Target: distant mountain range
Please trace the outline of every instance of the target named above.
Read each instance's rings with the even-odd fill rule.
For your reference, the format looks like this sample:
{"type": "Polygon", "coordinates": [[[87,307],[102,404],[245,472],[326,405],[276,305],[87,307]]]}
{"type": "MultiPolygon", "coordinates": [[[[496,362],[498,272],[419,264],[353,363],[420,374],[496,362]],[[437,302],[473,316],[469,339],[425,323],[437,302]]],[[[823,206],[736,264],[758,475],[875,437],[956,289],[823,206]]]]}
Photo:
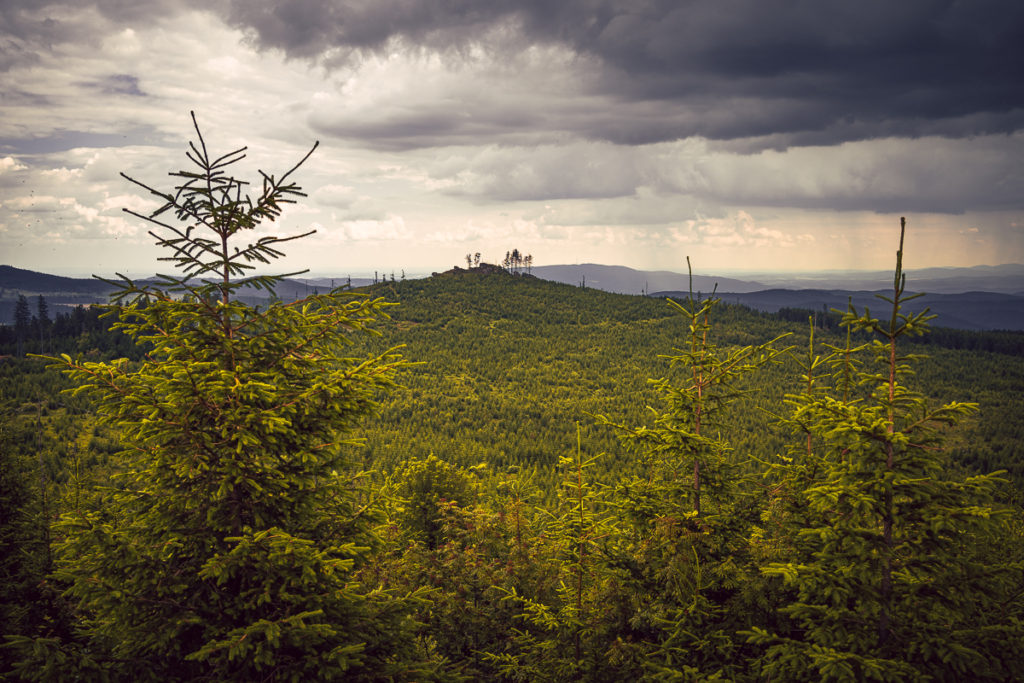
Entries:
{"type": "MultiPolygon", "coordinates": [[[[928,268],[907,272],[907,290],[928,293],[908,306],[910,311],[919,311],[927,307],[940,317],[933,324],[969,330],[1024,330],[1024,264],[968,268],[928,268]]],[[[805,274],[754,273],[744,275],[744,279],[699,275],[693,275],[692,291],[706,296],[717,288],[717,296],[728,302],[742,304],[758,310],[775,312],[782,308],[798,308],[816,311],[835,308],[845,311],[849,298],[859,308],[866,306],[880,312],[882,303],[873,294],[892,291],[892,272],[836,271],[805,274]]],[[[534,267],[531,273],[542,278],[614,292],[685,298],[690,290],[689,275],[667,271],[640,271],[625,267],[593,264],[534,267]]]]}
{"type": "MultiPolygon", "coordinates": [[[[934,323],[942,326],[974,330],[1024,330],[1024,264],[967,268],[931,268],[907,272],[908,290],[929,292],[910,306],[911,310],[920,310],[927,306],[940,317],[934,323]]],[[[744,274],[743,278],[693,275],[693,292],[707,296],[717,287],[717,295],[726,301],[769,312],[785,308],[797,308],[817,311],[832,308],[845,309],[849,298],[860,308],[866,305],[878,311],[881,304],[874,296],[875,292],[892,291],[892,273],[862,271],[783,275],[776,273],[744,274]]],[[[684,297],[691,287],[687,274],[668,271],[642,271],[620,266],[581,264],[533,267],[530,273],[539,278],[612,292],[639,295],[684,297]]],[[[104,282],[89,278],[69,278],[0,265],[0,324],[13,321],[14,304],[19,295],[34,297],[44,294],[53,313],[75,305],[105,302],[113,288],[104,282]]],[[[351,282],[354,288],[372,283],[368,278],[346,278],[285,279],[275,290],[279,298],[289,300],[351,282]]],[[[267,299],[266,292],[253,290],[240,297],[253,304],[267,299]]]]}
{"type": "MultiPolygon", "coordinates": [[[[718,292],[742,293],[777,289],[859,290],[872,291],[892,287],[892,271],[822,271],[810,273],[762,273],[752,272],[726,277],[714,275],[693,275],[693,291],[710,292],[717,285],[718,292]]],[[[586,286],[617,293],[636,294],[663,291],[689,291],[688,274],[668,271],[645,271],[614,265],[587,264],[540,266],[532,268],[531,273],[541,278],[576,285],[585,282],[586,286]]],[[[1024,295],[1024,263],[996,266],[982,266],[967,268],[929,268],[907,271],[908,288],[935,293],[958,293],[977,291],[1024,295]]]]}
{"type": "MultiPolygon", "coordinates": [[[[907,303],[906,312],[919,312],[927,308],[938,317],[931,324],[940,326],[969,330],[1024,330],[1024,296],[991,292],[967,292],[954,294],[926,294],[907,303]]],[[[766,312],[776,312],[782,308],[802,309],[816,311],[837,309],[845,312],[849,301],[860,311],[867,307],[877,316],[889,310],[888,304],[877,298],[876,294],[891,295],[891,290],[867,291],[835,290],[795,290],[773,289],[746,293],[718,293],[719,297],[729,303],[735,303],[766,312]]],[[[665,291],[652,294],[678,299],[686,298],[687,291],[665,291]]]]}

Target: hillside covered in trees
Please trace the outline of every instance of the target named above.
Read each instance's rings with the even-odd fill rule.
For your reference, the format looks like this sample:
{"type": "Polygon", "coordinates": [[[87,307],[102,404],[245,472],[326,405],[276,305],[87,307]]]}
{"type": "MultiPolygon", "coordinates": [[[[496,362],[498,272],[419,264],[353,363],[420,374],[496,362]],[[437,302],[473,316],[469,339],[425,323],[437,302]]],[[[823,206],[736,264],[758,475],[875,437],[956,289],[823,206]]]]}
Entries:
{"type": "Polygon", "coordinates": [[[481,268],[250,307],[235,296],[244,286],[274,287],[274,277],[251,275],[250,264],[279,256],[274,238],[242,246],[239,230],[278,217],[281,205],[301,194],[290,175],[267,176],[260,195],[240,201],[238,181],[222,172],[241,151],[212,160],[199,143],[174,195],[138,182],[180,218],[219,237],[190,252],[177,245],[202,238],[159,222],[159,245],[173,249],[182,275],[147,284],[125,282],[108,319],[135,345],[128,355],[88,329],[56,339],[50,359],[11,359],[0,365],[4,387],[1,442],[3,672],[16,680],[674,680],[797,681],[1012,680],[1022,668],[1024,554],[1019,421],[1024,362],[1019,355],[921,345],[930,317],[911,309],[902,270],[902,228],[889,300],[830,319],[794,321],[694,295],[675,302],[611,294],[481,268]]]}
{"type": "MultiPolygon", "coordinates": [[[[609,646],[638,648],[626,670],[645,675],[653,659],[646,639],[667,637],[652,623],[640,634],[629,620],[665,618],[644,612],[643,605],[666,599],[666,580],[695,582],[691,561],[678,554],[707,535],[698,528],[687,530],[688,547],[679,538],[658,540],[659,562],[683,562],[683,566],[661,566],[647,556],[608,556],[636,504],[623,496],[657,461],[638,443],[618,439],[625,431],[601,422],[656,429],[657,412],[666,408],[650,378],[679,382],[681,372],[662,357],[687,340],[689,321],[663,300],[611,294],[495,272],[459,271],[427,279],[379,285],[364,292],[397,303],[376,326],[382,335],[359,341],[352,351],[369,356],[399,345],[408,365],[380,404],[377,416],[365,419],[355,432],[366,444],[345,450],[361,474],[361,495],[376,505],[375,541],[360,570],[403,594],[422,588],[435,591],[416,613],[441,659],[436,676],[519,680],[528,672],[542,681],[548,662],[531,648],[532,668],[521,668],[521,639],[557,636],[524,619],[557,618],[539,608],[568,610],[558,592],[572,566],[565,534],[584,494],[584,523],[610,527],[589,529],[583,609],[598,611],[579,627],[581,658],[591,657],[587,679],[602,680],[609,646]],[[623,631],[587,646],[589,628],[608,629],[607,595],[590,593],[597,589],[635,592],[614,620],[623,631]],[[515,666],[487,655],[517,655],[515,666]]],[[[780,418],[785,397],[800,394],[810,326],[730,305],[717,305],[709,319],[713,341],[724,349],[742,348],[789,333],[779,346],[793,348],[735,384],[747,393],[715,427],[716,437],[729,445],[730,494],[744,510],[742,518],[717,521],[738,525],[721,554],[700,560],[710,572],[717,562],[747,562],[722,579],[746,587],[727,641],[751,658],[742,662],[718,654],[709,660],[733,678],[758,678],[760,662],[739,625],[753,627],[752,613],[773,624],[790,593],[783,578],[771,579],[750,555],[771,529],[780,532],[779,466],[802,439],[780,418]]],[[[59,394],[69,381],[31,359],[4,364],[4,455],[8,476],[20,472],[21,496],[4,497],[18,507],[19,533],[11,542],[34,553],[11,573],[38,576],[49,567],[44,543],[60,539],[60,531],[39,526],[85,501],[102,505],[102,490],[122,468],[119,430],[96,423],[96,408],[83,399],[59,394]]],[[[981,410],[945,436],[946,476],[965,477],[1003,468],[1018,485],[1022,476],[1019,421],[1024,360],[1013,355],[918,346],[916,339],[904,350],[927,353],[912,382],[936,404],[947,397],[977,402],[981,410]]],[[[67,598],[59,597],[61,583],[21,580],[22,593],[4,597],[12,615],[7,624],[46,630],[69,615],[67,598]]],[[[96,357],[122,355],[109,341],[86,330],[77,335],[96,357]]],[[[814,331],[819,356],[827,343],[843,346],[842,328],[814,331]]],[[[575,648],[574,620],[563,614],[561,647],[575,648]]],[[[572,656],[552,670],[549,680],[560,680],[577,669],[572,656]]],[[[993,546],[990,570],[1011,571],[993,546]]],[[[1019,498],[1008,484],[996,496],[1008,506],[1019,498]]],[[[634,554],[656,541],[629,540],[634,554]]],[[[1008,548],[1020,548],[1020,538],[1001,540],[1008,548]]],[[[701,595],[698,584],[690,584],[689,601],[701,595]]],[[[964,558],[941,557],[952,569],[964,558]]]]}

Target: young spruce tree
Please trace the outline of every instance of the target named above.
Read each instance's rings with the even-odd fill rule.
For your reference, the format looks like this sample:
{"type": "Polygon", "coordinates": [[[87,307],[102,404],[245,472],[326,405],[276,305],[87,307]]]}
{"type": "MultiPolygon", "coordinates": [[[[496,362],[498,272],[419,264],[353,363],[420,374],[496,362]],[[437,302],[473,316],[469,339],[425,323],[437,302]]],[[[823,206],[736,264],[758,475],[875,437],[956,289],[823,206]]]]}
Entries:
{"type": "Polygon", "coordinates": [[[639,453],[639,474],[618,484],[613,498],[624,531],[605,549],[619,589],[605,599],[619,615],[617,656],[643,667],[645,674],[657,680],[702,680],[702,676],[732,677],[739,664],[738,652],[742,645],[735,633],[749,623],[743,594],[745,553],[743,508],[754,508],[745,498],[741,483],[743,454],[736,454],[723,431],[728,425],[730,410],[747,392],[744,387],[760,369],[775,362],[784,351],[776,346],[782,336],[756,346],[726,347],[715,342],[713,314],[721,303],[720,299],[690,296],[682,304],[668,301],[683,317],[687,331],[683,344],[665,357],[676,375],[651,381],[666,405],[656,412],[653,426],[634,428],[616,424],[624,441],[639,453]]]}
{"type": "Polygon", "coordinates": [[[805,368],[806,391],[787,397],[793,413],[788,421],[801,432],[801,445],[780,469],[788,503],[781,506],[784,528],[774,537],[787,560],[765,563],[764,573],[782,578],[795,597],[779,611],[788,622],[772,634],[760,627],[748,631],[750,642],[765,646],[761,674],[771,680],[812,681],[1010,680],[1020,669],[1020,655],[1004,644],[1021,639],[1021,562],[997,558],[991,551],[1001,541],[1009,549],[1019,545],[993,498],[1000,474],[962,478],[950,476],[942,449],[943,427],[955,424],[976,410],[976,405],[954,402],[936,406],[906,385],[918,356],[905,352],[905,340],[928,330],[929,312],[908,313],[904,306],[919,295],[907,295],[903,265],[904,220],[891,296],[878,295],[888,310],[884,319],[850,307],[842,322],[851,333],[866,332],[874,338],[867,346],[837,348],[828,358],[834,367],[832,391],[816,386],[812,372],[818,364],[812,350],[805,368]],[[853,356],[866,350],[874,362],[860,367],[853,356]]]}
{"type": "Polygon", "coordinates": [[[247,239],[245,233],[279,217],[285,205],[304,195],[291,177],[312,152],[279,178],[262,172],[261,192],[250,198],[245,183],[229,174],[229,167],[244,158],[245,148],[217,157],[211,156],[196,124],[197,139],[187,156],[197,169],[172,173],[178,185],[168,193],[124,175],[160,199],[162,205],[150,215],[134,214],[154,225],[151,234],[181,272],[145,286],[124,279],[115,300],[122,331],[152,347],[142,364],[81,362],[64,355],[61,366],[93,400],[99,413],[118,430],[124,447],[121,481],[96,510],[69,514],[62,520],[58,570],[79,618],[79,640],[70,643],[39,640],[21,643],[26,658],[20,674],[30,677],[81,676],[119,680],[358,680],[408,676],[410,639],[404,601],[357,584],[351,577],[372,542],[368,509],[357,501],[357,480],[346,458],[347,432],[375,408],[378,393],[390,385],[402,362],[392,351],[370,359],[347,356],[350,334],[369,332],[384,303],[339,291],[287,303],[274,301],[262,310],[238,302],[242,287],[272,289],[284,276],[252,275],[254,267],[282,256],[279,245],[297,237],[247,239]]]}

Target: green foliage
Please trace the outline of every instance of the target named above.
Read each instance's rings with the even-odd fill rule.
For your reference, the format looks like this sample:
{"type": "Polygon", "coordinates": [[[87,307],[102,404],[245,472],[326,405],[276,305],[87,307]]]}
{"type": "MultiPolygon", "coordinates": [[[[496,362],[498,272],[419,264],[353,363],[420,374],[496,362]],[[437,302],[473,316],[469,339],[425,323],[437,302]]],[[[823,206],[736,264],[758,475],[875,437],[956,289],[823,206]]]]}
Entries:
{"type": "Polygon", "coordinates": [[[613,674],[605,659],[605,634],[600,626],[600,605],[595,602],[603,592],[604,580],[598,549],[613,531],[610,519],[600,510],[599,495],[591,481],[594,465],[600,456],[584,457],[578,424],[576,449],[571,456],[562,456],[559,461],[562,479],[558,494],[558,505],[545,527],[545,539],[557,586],[549,593],[529,595],[514,589],[508,590],[505,600],[517,607],[516,624],[511,630],[511,642],[505,651],[487,653],[487,658],[494,663],[504,680],[555,681],[580,679],[599,680],[613,674]]]}
{"type": "Polygon", "coordinates": [[[389,593],[361,586],[352,576],[372,543],[373,505],[358,498],[361,476],[350,467],[348,431],[375,409],[378,392],[391,386],[402,361],[391,351],[364,358],[350,356],[351,334],[366,332],[383,313],[383,302],[337,292],[257,310],[238,303],[232,295],[248,283],[270,288],[279,277],[245,274],[280,255],[279,244],[292,238],[264,237],[239,247],[244,231],[279,216],[283,205],[302,193],[289,178],[298,165],[279,178],[263,173],[262,191],[255,199],[243,194],[244,184],[225,171],[244,156],[243,149],[211,159],[197,127],[189,158],[199,169],[172,174],[182,182],[169,194],[133,180],[165,202],[147,219],[159,231],[152,233],[183,275],[162,275],[157,286],[138,286],[126,279],[117,296],[120,330],[151,348],[142,364],[85,362],[65,355],[59,364],[78,386],[72,395],[88,395],[103,421],[115,427],[124,446],[116,488],[96,492],[103,503],[67,513],[61,525],[57,573],[77,611],[77,635],[72,642],[20,640],[25,656],[18,673],[27,677],[46,675],[37,665],[39,656],[63,658],[68,672],[101,670],[115,679],[322,680],[374,678],[408,673],[415,663],[406,604],[389,593]],[[184,228],[159,218],[170,211],[184,228]]]}
{"type": "MultiPolygon", "coordinates": [[[[50,570],[46,503],[49,493],[46,478],[39,466],[44,460],[42,451],[37,459],[32,452],[34,425],[28,420],[0,413],[0,633],[28,637],[59,632],[65,627],[56,596],[46,581],[46,575],[50,570]]],[[[0,649],[0,672],[10,671],[15,659],[10,651],[0,649]]]]}
{"type": "Polygon", "coordinates": [[[469,507],[476,501],[477,495],[469,475],[458,467],[430,455],[426,460],[411,460],[397,474],[401,482],[399,491],[406,501],[401,521],[407,530],[422,540],[431,548],[435,548],[442,542],[445,512],[453,506],[469,507]]]}
{"type": "MultiPolygon", "coordinates": [[[[530,476],[514,470],[502,475],[487,506],[464,505],[437,497],[432,520],[439,525],[437,543],[429,544],[423,535],[390,524],[386,529],[389,552],[378,554],[359,574],[368,583],[388,585],[407,592],[426,585],[430,589],[429,598],[415,615],[421,626],[418,636],[445,664],[439,675],[456,680],[501,680],[502,662],[518,651],[512,626],[519,626],[519,603],[508,596],[522,596],[545,603],[556,592],[559,565],[557,552],[547,533],[551,520],[546,512],[535,504],[539,496],[530,476]]],[[[449,472],[461,481],[467,475],[440,461],[429,463],[429,459],[413,465],[419,470],[449,472]]],[[[399,519],[407,516],[407,509],[398,512],[399,519]]]]}
{"type": "Polygon", "coordinates": [[[772,347],[786,334],[762,344],[722,350],[712,340],[711,312],[721,301],[713,297],[703,301],[695,301],[692,292],[685,305],[668,301],[685,319],[688,331],[685,347],[665,357],[671,368],[683,368],[681,382],[663,378],[652,382],[668,408],[656,418],[654,428],[642,427],[625,433],[625,438],[641,448],[643,465],[648,471],[649,479],[677,486],[684,478],[690,481],[690,491],[676,489],[671,496],[658,495],[678,501],[686,500],[689,507],[697,517],[701,516],[702,493],[706,488],[717,494],[735,480],[728,471],[730,446],[721,431],[727,422],[724,418],[725,409],[744,394],[738,387],[739,381],[777,358],[782,352],[772,347]]]}
{"type": "Polygon", "coordinates": [[[806,449],[778,467],[783,502],[776,510],[781,530],[775,540],[783,560],[765,564],[764,573],[779,577],[797,593],[780,611],[790,622],[773,637],[763,627],[750,630],[750,642],[767,646],[763,672],[787,680],[909,680],[936,677],[943,679],[1005,680],[1014,667],[986,636],[987,630],[1009,628],[1021,637],[1019,620],[993,616],[993,609],[1013,601],[1012,593],[994,594],[993,587],[1013,584],[1021,578],[1019,558],[1006,563],[980,559],[992,538],[1009,538],[1004,511],[992,505],[1000,473],[959,479],[947,476],[947,461],[941,450],[944,426],[955,424],[977,410],[975,405],[954,402],[935,407],[904,383],[919,356],[900,352],[899,341],[927,331],[928,312],[906,313],[905,277],[902,272],[902,232],[892,296],[879,296],[891,309],[883,320],[850,308],[841,321],[850,331],[869,330],[876,338],[866,346],[837,348],[823,360],[810,349],[805,368],[806,391],[786,398],[793,411],[787,422],[806,436],[806,449]],[[816,385],[813,372],[823,361],[834,364],[835,391],[816,385]],[[870,363],[858,368],[850,358],[861,351],[870,353],[870,363]]]}
{"type": "Polygon", "coordinates": [[[736,652],[742,647],[734,633],[743,626],[743,612],[753,609],[742,590],[753,571],[746,565],[745,533],[750,494],[744,494],[744,472],[751,455],[735,449],[723,432],[729,422],[729,409],[748,393],[741,388],[758,372],[776,362],[784,351],[774,347],[784,334],[764,344],[724,348],[715,343],[712,314],[721,303],[715,296],[699,302],[691,295],[685,304],[670,303],[686,322],[686,344],[665,358],[676,375],[652,382],[665,405],[650,427],[630,428],[615,424],[627,445],[639,455],[635,474],[617,485],[609,503],[627,523],[606,550],[615,588],[604,600],[619,605],[616,613],[630,616],[619,623],[616,643],[630,643],[629,658],[651,678],[669,680],[736,675],[736,652]]]}

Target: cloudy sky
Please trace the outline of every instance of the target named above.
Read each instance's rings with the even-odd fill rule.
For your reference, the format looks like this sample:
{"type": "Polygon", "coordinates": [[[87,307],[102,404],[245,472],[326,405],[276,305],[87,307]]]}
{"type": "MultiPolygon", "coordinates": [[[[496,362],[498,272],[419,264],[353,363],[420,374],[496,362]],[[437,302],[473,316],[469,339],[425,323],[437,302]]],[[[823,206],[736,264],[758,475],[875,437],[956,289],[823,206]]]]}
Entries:
{"type": "Polygon", "coordinates": [[[281,235],[316,228],[317,235],[291,247],[285,267],[325,275],[366,274],[378,269],[423,273],[463,263],[467,251],[497,262],[513,247],[532,254],[536,265],[591,262],[680,271],[690,255],[698,272],[889,268],[902,215],[908,216],[908,266],[1024,263],[1024,3],[1017,0],[254,0],[5,0],[0,7],[0,263],[64,274],[152,273],[159,253],[143,224],[120,209],[151,210],[155,205],[119,176],[119,171],[170,189],[169,171],[185,168],[193,109],[209,146],[218,153],[248,144],[249,156],[237,170],[247,178],[286,170],[319,139],[320,147],[296,176],[310,196],[271,228],[281,235]]]}

